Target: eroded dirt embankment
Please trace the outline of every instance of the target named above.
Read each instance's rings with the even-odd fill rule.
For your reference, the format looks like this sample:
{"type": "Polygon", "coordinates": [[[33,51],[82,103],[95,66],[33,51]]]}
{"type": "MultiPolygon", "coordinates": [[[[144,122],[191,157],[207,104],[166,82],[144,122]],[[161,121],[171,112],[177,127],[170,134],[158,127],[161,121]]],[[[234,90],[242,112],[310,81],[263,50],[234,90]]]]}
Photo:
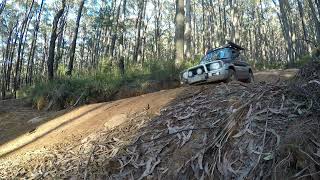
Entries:
{"type": "MultiPolygon", "coordinates": [[[[212,147],[203,149],[204,137],[212,139],[217,138],[219,134],[211,134],[213,128],[207,128],[217,123],[218,127],[227,130],[225,135],[218,140],[223,142],[225,137],[233,136],[235,132],[227,132],[237,128],[230,120],[231,126],[221,120],[232,117],[243,118],[248,116],[249,111],[257,113],[260,105],[256,102],[265,96],[270,97],[278,95],[282,100],[282,93],[275,94],[281,90],[277,84],[295,74],[295,70],[286,71],[270,71],[256,74],[256,84],[233,83],[228,85],[224,84],[215,84],[191,87],[186,87],[149,94],[108,103],[103,103],[84,106],[69,112],[64,111],[49,116],[43,115],[28,122],[40,125],[18,137],[0,146],[1,161],[0,170],[3,175],[24,175],[40,177],[44,175],[49,176],[67,177],[82,172],[79,178],[87,176],[97,170],[97,164],[116,168],[110,172],[105,172],[101,169],[100,175],[119,175],[113,177],[122,177],[126,174],[119,174],[118,170],[129,171],[134,170],[126,165],[130,164],[135,167],[133,160],[128,160],[135,157],[136,169],[134,178],[149,176],[155,168],[166,176],[171,177],[176,173],[169,170],[173,168],[188,171],[186,164],[184,168],[181,164],[190,163],[196,160],[200,162],[204,155],[212,147]],[[144,157],[128,156],[124,152],[133,151],[137,153],[132,147],[140,148],[140,153],[150,154],[144,157]],[[165,165],[159,164],[169,157],[176,159],[177,164],[165,165]],[[200,103],[203,108],[212,106],[210,111],[204,112],[197,110],[200,103]],[[158,150],[174,153],[174,156],[153,152],[158,150]],[[126,158],[117,162],[109,161],[105,164],[105,159],[111,159],[126,158]],[[61,162],[66,156],[70,157],[70,162],[61,162]],[[4,173],[6,167],[14,167],[11,171],[4,173]],[[255,107],[249,106],[248,102],[252,104],[255,97],[255,107]],[[39,165],[39,167],[29,168],[31,164],[39,165]],[[126,149],[122,148],[132,143],[138,146],[131,145],[126,149]],[[98,146],[92,144],[99,140],[98,146]],[[187,143],[191,137],[193,143],[187,143]],[[158,138],[160,143],[153,143],[158,138]],[[50,167],[46,162],[52,161],[50,167]],[[107,158],[102,160],[100,156],[107,158]],[[71,168],[67,172],[65,168],[71,168]],[[159,109],[163,109],[162,114],[159,109]],[[83,164],[79,161],[86,162],[83,164]]],[[[199,177],[204,173],[203,169],[209,170],[209,163],[193,164],[199,177]]],[[[280,114],[274,106],[266,110],[271,114],[280,114]]],[[[270,137],[272,142],[277,143],[277,135],[270,137]]],[[[267,135],[273,134],[273,131],[268,131],[267,135]]],[[[261,158],[271,157],[266,155],[261,158]]],[[[256,149],[258,156],[260,151],[256,149]]],[[[26,123],[24,119],[21,124],[26,123]]],[[[5,118],[0,121],[5,121],[5,118]]]]}

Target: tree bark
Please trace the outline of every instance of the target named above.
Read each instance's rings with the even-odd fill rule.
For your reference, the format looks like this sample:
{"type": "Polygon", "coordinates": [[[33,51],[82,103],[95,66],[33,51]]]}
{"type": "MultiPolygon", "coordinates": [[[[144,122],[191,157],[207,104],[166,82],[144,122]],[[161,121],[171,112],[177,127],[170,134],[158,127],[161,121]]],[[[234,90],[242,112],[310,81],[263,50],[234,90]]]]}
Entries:
{"type": "Polygon", "coordinates": [[[300,15],[303,32],[304,38],[306,41],[308,38],[308,36],[305,24],[304,18],[304,14],[302,5],[300,1],[301,0],[297,0],[298,4],[299,15],[300,15]]]}
{"type": "Polygon", "coordinates": [[[6,0],[3,0],[0,4],[0,15],[1,15],[6,5],[6,0]]]}
{"type": "Polygon", "coordinates": [[[160,23],[161,13],[160,0],[155,0],[154,5],[155,3],[155,23],[154,21],[155,25],[154,36],[155,36],[154,39],[155,40],[154,51],[156,54],[156,59],[159,60],[160,58],[160,43],[159,45],[160,39],[160,23]]]}
{"type": "Polygon", "coordinates": [[[308,3],[311,11],[312,19],[313,20],[316,31],[316,35],[318,44],[320,43],[320,23],[317,17],[316,11],[314,6],[311,0],[308,0],[308,3]]]}
{"type": "Polygon", "coordinates": [[[10,51],[12,44],[11,46],[12,35],[16,26],[15,26],[10,29],[8,34],[9,34],[6,44],[6,50],[4,55],[3,64],[2,82],[1,90],[2,98],[3,99],[7,98],[6,97],[6,93],[8,84],[7,76],[8,77],[10,63],[9,59],[10,51]]]}
{"type": "MultiPolygon", "coordinates": [[[[118,5],[117,12],[115,19],[115,24],[112,25],[116,28],[111,28],[114,29],[111,37],[110,53],[110,55],[111,59],[113,60],[115,53],[114,54],[116,42],[118,36],[117,32],[118,34],[119,19],[120,15],[121,3],[118,5]]],[[[111,30],[110,32],[112,32],[111,30]]]]}
{"type": "Polygon", "coordinates": [[[191,58],[191,34],[192,30],[191,21],[191,0],[186,0],[186,28],[185,32],[186,44],[186,58],[189,59],[191,58]]]}
{"type": "Polygon", "coordinates": [[[146,0],[139,0],[139,10],[136,25],[137,23],[136,28],[137,29],[136,40],[134,50],[133,58],[133,62],[136,63],[138,59],[138,55],[140,54],[141,38],[141,32],[142,22],[144,11],[145,3],[144,1],[146,0]]]}
{"type": "Polygon", "coordinates": [[[22,55],[21,55],[24,36],[26,31],[29,19],[30,14],[34,4],[34,0],[32,0],[32,2],[30,6],[29,10],[26,11],[25,17],[22,23],[21,24],[20,35],[19,39],[19,43],[17,53],[17,58],[15,71],[14,82],[14,89],[13,87],[14,94],[14,98],[16,98],[16,92],[19,87],[19,83],[20,71],[22,62],[21,61],[22,55]]]}
{"type": "Polygon", "coordinates": [[[120,73],[123,77],[125,73],[125,61],[124,48],[125,50],[124,45],[125,40],[124,38],[125,28],[125,24],[124,24],[126,16],[126,4],[127,0],[123,0],[122,14],[121,23],[120,22],[121,27],[120,42],[120,56],[118,65],[119,67],[120,73]]]}
{"type": "Polygon", "coordinates": [[[65,7],[65,0],[62,0],[62,7],[57,13],[54,17],[52,27],[50,42],[49,49],[49,55],[47,63],[48,71],[48,79],[51,80],[54,78],[54,72],[53,68],[54,62],[55,44],[55,42],[57,38],[57,26],[60,18],[63,14],[65,7]]]}
{"type": "Polygon", "coordinates": [[[63,55],[64,43],[64,33],[66,24],[66,20],[68,12],[68,10],[63,16],[59,23],[59,34],[57,38],[58,39],[57,44],[57,55],[54,62],[54,74],[57,75],[58,75],[58,68],[59,64],[62,59],[63,55]]]}
{"type": "MultiPolygon", "coordinates": [[[[286,9],[285,4],[288,4],[287,0],[281,1],[283,0],[279,1],[280,11],[280,13],[279,18],[282,23],[282,26],[284,37],[287,42],[287,48],[288,58],[288,62],[291,63],[294,61],[293,57],[293,53],[292,49],[293,49],[291,33],[289,25],[287,10],[287,7],[286,9]]],[[[272,1],[276,4],[275,0],[272,1]]]]}
{"type": "Polygon", "coordinates": [[[182,64],[184,60],[184,20],[184,13],[185,15],[184,8],[184,0],[176,0],[176,7],[175,26],[175,64],[178,69],[182,64]]]}
{"type": "Polygon", "coordinates": [[[26,84],[32,85],[31,84],[33,76],[33,73],[34,57],[36,49],[37,37],[39,29],[40,20],[43,6],[44,0],[42,0],[41,3],[39,10],[38,16],[36,21],[35,24],[35,28],[33,33],[33,37],[30,50],[28,62],[27,68],[26,79],[26,84]]]}
{"type": "Polygon", "coordinates": [[[78,33],[79,26],[81,17],[82,11],[84,4],[85,0],[82,0],[80,4],[79,10],[78,11],[76,23],[76,27],[74,31],[74,34],[71,46],[70,53],[70,58],[68,66],[68,70],[66,74],[71,76],[72,74],[73,67],[74,61],[74,56],[75,52],[76,44],[78,33]]]}

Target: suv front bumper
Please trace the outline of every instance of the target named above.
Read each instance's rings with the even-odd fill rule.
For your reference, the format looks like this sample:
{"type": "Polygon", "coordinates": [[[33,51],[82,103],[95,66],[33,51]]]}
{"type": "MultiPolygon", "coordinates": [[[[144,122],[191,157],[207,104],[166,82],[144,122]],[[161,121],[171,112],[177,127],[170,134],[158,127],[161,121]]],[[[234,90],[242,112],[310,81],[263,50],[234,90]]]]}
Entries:
{"type": "Polygon", "coordinates": [[[201,64],[188,69],[180,74],[181,83],[184,84],[192,84],[204,82],[211,82],[227,80],[229,75],[229,71],[225,63],[221,61],[213,61],[215,62],[210,62],[205,64],[201,64]],[[217,65],[212,66],[213,63],[219,63],[219,67],[215,66],[217,65]]]}
{"type": "Polygon", "coordinates": [[[188,77],[188,78],[181,81],[183,83],[192,84],[204,82],[210,82],[223,81],[228,79],[229,70],[228,69],[224,69],[224,67],[221,68],[216,70],[204,72],[203,74],[197,75],[199,74],[192,76],[194,77],[188,77]]]}

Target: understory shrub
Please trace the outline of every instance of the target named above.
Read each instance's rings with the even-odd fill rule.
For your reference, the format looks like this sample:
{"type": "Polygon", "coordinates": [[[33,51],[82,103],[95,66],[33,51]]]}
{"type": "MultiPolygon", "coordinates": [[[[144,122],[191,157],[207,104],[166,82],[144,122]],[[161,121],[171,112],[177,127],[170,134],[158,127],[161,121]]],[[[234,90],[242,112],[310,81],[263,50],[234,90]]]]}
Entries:
{"type": "Polygon", "coordinates": [[[150,91],[150,86],[157,86],[154,90],[158,90],[163,87],[169,87],[178,84],[170,83],[173,81],[179,81],[179,72],[187,66],[185,64],[179,69],[175,67],[174,61],[154,61],[145,62],[143,65],[126,65],[125,74],[121,75],[118,69],[110,69],[101,71],[91,74],[86,73],[74,72],[72,77],[64,76],[56,78],[51,81],[40,81],[29,87],[23,89],[19,91],[20,96],[28,97],[28,98],[37,109],[63,109],[72,106],[88,103],[93,103],[113,100],[115,97],[120,98],[122,97],[115,96],[125,85],[127,90],[134,89],[140,93],[130,93],[133,94],[139,94],[150,91]],[[164,82],[170,85],[163,85],[164,82]]]}

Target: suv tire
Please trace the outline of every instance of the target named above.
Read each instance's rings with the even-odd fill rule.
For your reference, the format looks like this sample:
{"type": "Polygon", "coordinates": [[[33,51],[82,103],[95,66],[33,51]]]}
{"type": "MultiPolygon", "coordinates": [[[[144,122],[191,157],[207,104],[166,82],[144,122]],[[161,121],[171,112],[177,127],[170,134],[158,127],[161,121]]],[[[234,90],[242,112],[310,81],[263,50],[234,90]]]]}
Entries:
{"type": "Polygon", "coordinates": [[[254,76],[252,72],[249,72],[249,77],[246,81],[246,83],[253,83],[254,81],[254,76]]]}
{"type": "Polygon", "coordinates": [[[229,72],[228,77],[226,81],[227,82],[236,81],[237,80],[235,71],[233,69],[229,69],[229,72]]]}

